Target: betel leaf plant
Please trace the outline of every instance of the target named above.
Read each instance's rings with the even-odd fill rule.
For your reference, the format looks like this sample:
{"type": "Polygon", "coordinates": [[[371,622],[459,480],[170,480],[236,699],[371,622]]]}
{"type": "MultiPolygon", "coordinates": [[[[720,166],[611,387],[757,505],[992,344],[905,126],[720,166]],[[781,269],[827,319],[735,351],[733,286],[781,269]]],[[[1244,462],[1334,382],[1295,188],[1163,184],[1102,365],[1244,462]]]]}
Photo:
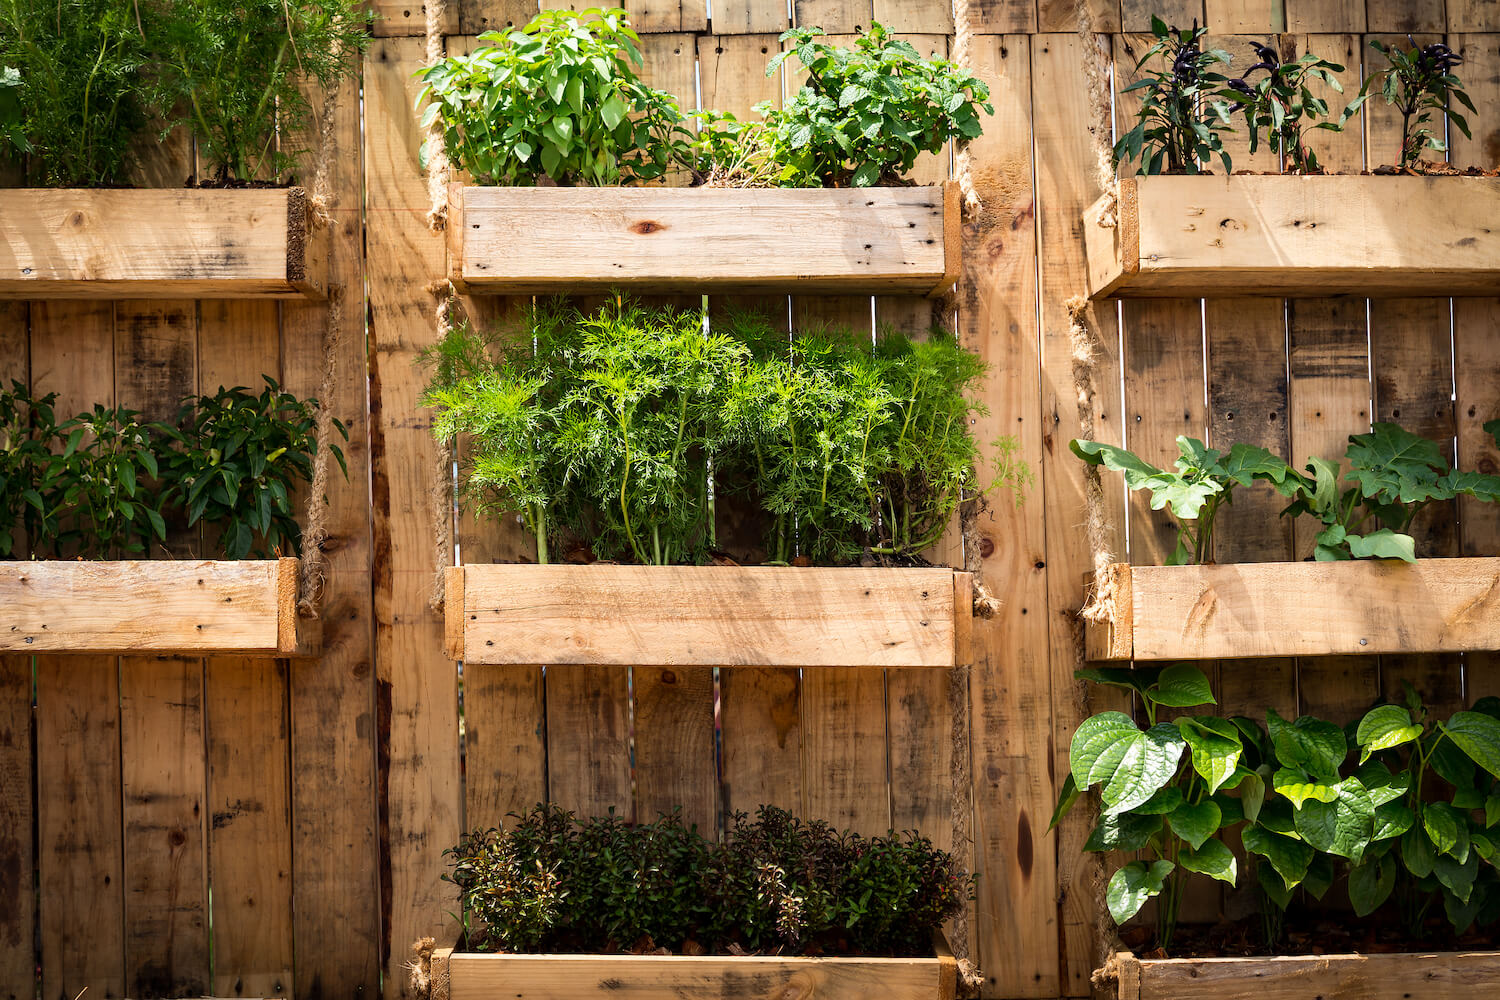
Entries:
{"type": "Polygon", "coordinates": [[[542,11],[522,28],[480,35],[481,46],[469,54],[454,54],[416,73],[424,85],[417,98],[424,128],[440,120],[447,155],[478,184],[531,186],[545,180],[563,185],[609,185],[660,178],[673,166],[689,164],[691,133],[674,97],[641,82],[639,39],[621,8],[542,11]]]}
{"type": "Polygon", "coordinates": [[[1182,173],[1197,174],[1216,156],[1227,174],[1232,171],[1232,159],[1224,147],[1222,137],[1231,127],[1231,109],[1237,93],[1228,88],[1228,78],[1215,67],[1229,64],[1232,58],[1223,49],[1202,49],[1202,41],[1208,30],[1194,22],[1191,29],[1172,28],[1153,14],[1150,28],[1155,41],[1136,62],[1137,73],[1154,59],[1159,65],[1122,90],[1123,94],[1141,93],[1135,124],[1116,142],[1113,152],[1114,166],[1134,162],[1140,174],[1182,173]]]}
{"type": "Polygon", "coordinates": [[[1335,74],[1344,72],[1344,66],[1309,53],[1285,63],[1272,45],[1251,42],[1260,61],[1250,66],[1241,77],[1229,80],[1226,86],[1237,95],[1246,123],[1251,154],[1256,153],[1262,134],[1277,156],[1283,173],[1314,174],[1323,172],[1315,153],[1306,143],[1306,133],[1313,130],[1342,131],[1345,124],[1359,109],[1367,95],[1362,93],[1350,100],[1336,119],[1331,119],[1328,101],[1312,88],[1317,84],[1342,94],[1342,86],[1335,74]],[[1257,70],[1265,74],[1257,80],[1250,79],[1257,70]]]}
{"type": "Polygon", "coordinates": [[[1236,886],[1239,874],[1236,856],[1223,839],[1223,832],[1254,821],[1261,811],[1270,774],[1265,734],[1252,719],[1183,714],[1169,721],[1160,718],[1161,709],[1185,709],[1216,703],[1207,679],[1195,666],[1183,664],[1144,669],[1109,668],[1077,671],[1079,678],[1128,690],[1137,696],[1147,720],[1144,728],[1125,712],[1107,711],[1084,720],[1073,735],[1069,753],[1070,765],[1051,824],[1056,827],[1086,790],[1099,786],[1099,819],[1084,848],[1092,852],[1145,852],[1147,856],[1126,862],[1111,875],[1105,892],[1112,919],[1122,924],[1137,914],[1149,899],[1157,898],[1156,925],[1160,946],[1169,947],[1175,931],[1186,878],[1192,873],[1236,886]]]}
{"type": "Polygon", "coordinates": [[[1365,83],[1365,93],[1378,81],[1380,95],[1401,114],[1401,142],[1396,166],[1403,169],[1417,166],[1424,150],[1443,152],[1448,148],[1444,135],[1439,130],[1444,119],[1472,139],[1467,120],[1454,106],[1455,101],[1474,113],[1475,107],[1453,69],[1464,60],[1445,43],[1439,41],[1421,47],[1408,35],[1408,47],[1387,44],[1377,39],[1371,40],[1370,47],[1388,59],[1389,67],[1372,75],[1365,83]]]}
{"type": "Polygon", "coordinates": [[[779,181],[784,187],[899,185],[922,153],[939,153],[949,140],[972,140],[982,133],[980,113],[993,114],[987,84],[943,58],[923,58],[909,42],[891,37],[887,28],[876,22],[847,49],[820,40],[821,28],[795,28],[781,34],[784,49],[769,62],[767,76],[777,73],[786,61],[794,57],[807,73],[807,81],[779,108],[764,103],[757,108],[765,117],[763,140],[769,145],[771,160],[780,168],[779,181]]]}
{"type": "Polygon", "coordinates": [[[1287,464],[1263,448],[1236,442],[1226,453],[1208,447],[1200,440],[1179,435],[1176,442],[1180,453],[1173,470],[1157,468],[1124,448],[1094,441],[1074,440],[1069,444],[1074,454],[1089,464],[1121,472],[1129,489],[1149,491],[1152,510],[1169,509],[1178,530],[1178,541],[1167,565],[1202,564],[1211,557],[1215,517],[1220,508],[1232,502],[1234,488],[1263,480],[1280,486],[1293,472],[1287,464]]]}

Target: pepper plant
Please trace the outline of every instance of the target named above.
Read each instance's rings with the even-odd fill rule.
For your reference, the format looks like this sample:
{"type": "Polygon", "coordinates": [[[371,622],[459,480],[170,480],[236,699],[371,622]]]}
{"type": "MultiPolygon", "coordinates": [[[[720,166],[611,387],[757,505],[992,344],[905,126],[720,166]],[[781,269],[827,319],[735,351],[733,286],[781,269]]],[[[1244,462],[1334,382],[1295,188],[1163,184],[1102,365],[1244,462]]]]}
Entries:
{"type": "Polygon", "coordinates": [[[1409,47],[1386,44],[1377,39],[1371,40],[1370,47],[1384,56],[1390,63],[1389,68],[1372,75],[1365,83],[1365,92],[1378,78],[1381,96],[1402,115],[1401,142],[1397,166],[1404,168],[1415,167],[1425,149],[1442,152],[1448,148],[1444,136],[1433,131],[1434,115],[1440,123],[1444,118],[1467,137],[1472,138],[1467,121],[1452,105],[1456,101],[1473,113],[1476,109],[1453,69],[1464,60],[1445,43],[1437,42],[1419,47],[1408,34],[1409,47]]]}
{"type": "Polygon", "coordinates": [[[75,555],[89,560],[144,553],[151,541],[165,540],[164,496],[158,485],[160,440],[166,429],[158,425],[141,423],[137,411],[96,405],[91,412],[83,413],[57,426],[56,435],[65,443],[48,473],[50,492],[43,497],[48,517],[55,517],[60,529],[52,538],[33,539],[33,555],[42,544],[49,543],[54,556],[75,555]]]}
{"type": "MultiPolygon", "coordinates": [[[[416,73],[424,85],[417,98],[424,128],[440,120],[447,154],[479,184],[534,185],[545,179],[560,184],[608,185],[659,178],[675,165],[689,165],[692,134],[673,96],[645,85],[639,78],[639,37],[629,25],[625,10],[592,8],[585,11],[543,10],[522,28],[480,35],[481,46],[469,55],[455,54],[416,73]]],[[[432,151],[424,145],[424,162],[432,151]]]]}
{"type": "Polygon", "coordinates": [[[1242,77],[1229,80],[1226,86],[1238,95],[1248,131],[1250,154],[1256,153],[1262,132],[1276,152],[1283,172],[1299,174],[1321,174],[1322,169],[1313,150],[1306,145],[1305,136],[1311,130],[1342,131],[1344,125],[1359,109],[1367,95],[1362,93],[1349,102],[1336,120],[1330,120],[1328,101],[1312,90],[1312,84],[1319,83],[1341,94],[1343,89],[1336,75],[1344,71],[1344,66],[1309,53],[1285,64],[1271,45],[1251,42],[1260,61],[1250,66],[1242,77]],[[1266,74],[1252,84],[1249,78],[1258,70],[1266,74]]]}
{"type": "Polygon", "coordinates": [[[1230,108],[1236,92],[1227,88],[1228,79],[1214,68],[1219,64],[1228,65],[1232,58],[1222,49],[1202,49],[1201,42],[1208,29],[1199,27],[1195,19],[1191,30],[1170,27],[1153,14],[1150,28],[1155,41],[1135,64],[1137,73],[1155,59],[1159,66],[1122,90],[1126,94],[1143,91],[1135,125],[1118,140],[1113,151],[1114,164],[1137,163],[1140,174],[1181,173],[1196,174],[1216,155],[1227,174],[1232,170],[1231,158],[1223,146],[1222,135],[1231,128],[1230,108]]]}
{"type": "Polygon", "coordinates": [[[56,392],[35,399],[24,384],[13,380],[11,389],[0,393],[0,556],[11,557],[18,546],[17,532],[24,531],[25,538],[39,544],[42,539],[56,534],[57,511],[49,506],[45,498],[52,490],[58,467],[49,445],[57,437],[54,410],[56,392]]]}

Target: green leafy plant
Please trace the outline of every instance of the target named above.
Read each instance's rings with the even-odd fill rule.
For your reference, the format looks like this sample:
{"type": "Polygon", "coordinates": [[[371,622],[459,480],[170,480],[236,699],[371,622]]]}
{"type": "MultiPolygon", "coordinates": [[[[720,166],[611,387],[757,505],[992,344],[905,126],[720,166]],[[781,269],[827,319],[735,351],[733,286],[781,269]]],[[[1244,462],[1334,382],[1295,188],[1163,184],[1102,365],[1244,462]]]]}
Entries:
{"type": "Polygon", "coordinates": [[[1105,891],[1110,915],[1120,924],[1136,915],[1148,899],[1157,898],[1157,937],[1163,948],[1171,945],[1187,874],[1199,874],[1234,886],[1238,880],[1238,862],[1221,833],[1258,817],[1265,799],[1269,773],[1266,736],[1254,720],[1185,714],[1171,721],[1158,721],[1160,708],[1182,709],[1215,703],[1207,678],[1190,664],[1160,668],[1080,670],[1079,678],[1128,690],[1138,696],[1148,721],[1144,730],[1129,715],[1114,711],[1097,714],[1081,723],[1070,742],[1070,766],[1051,825],[1056,826],[1086,790],[1099,785],[1100,816],[1085,851],[1147,851],[1148,858],[1129,861],[1113,873],[1105,891]]]}
{"type": "MultiPolygon", "coordinates": [[[[317,400],[302,400],[282,391],[274,380],[264,375],[265,387],[257,396],[243,387],[219,388],[217,393],[183,401],[173,437],[179,446],[167,452],[163,459],[168,503],[186,511],[188,526],[203,523],[216,527],[217,546],[227,559],[300,554],[300,530],[294,516],[294,495],[299,485],[311,483],[317,445],[315,434],[317,400]]],[[[347,477],[344,454],[336,444],[330,450],[347,477]]],[[[333,425],[347,441],[347,430],[336,418],[333,425]]]]}
{"type": "Polygon", "coordinates": [[[56,512],[48,507],[46,496],[52,492],[57,466],[49,447],[57,435],[53,406],[57,397],[54,392],[35,399],[24,384],[13,380],[11,389],[0,393],[0,556],[11,557],[18,547],[17,531],[24,531],[26,538],[38,541],[57,534],[56,512]]]}
{"type": "Polygon", "coordinates": [[[934,931],[973,895],[974,878],[960,871],[954,858],[915,833],[868,838],[835,831],[823,822],[806,823],[775,807],[763,806],[754,820],[737,813],[724,844],[702,837],[673,814],[650,823],[628,824],[612,815],[583,821],[553,806],[537,805],[507,830],[475,831],[448,852],[452,870],[443,877],[457,886],[470,948],[481,951],[616,952],[737,953],[899,955],[926,954],[934,931]]]}
{"type": "Polygon", "coordinates": [[[55,537],[32,539],[33,554],[41,544],[50,543],[54,555],[76,555],[86,560],[144,553],[150,540],[164,541],[166,532],[162,491],[154,483],[159,473],[158,454],[163,427],[140,423],[135,410],[97,406],[57,426],[56,435],[65,443],[48,476],[52,490],[43,498],[48,517],[55,517],[60,529],[55,537]]]}
{"type": "Polygon", "coordinates": [[[204,174],[217,182],[271,180],[294,168],[303,152],[290,144],[291,136],[315,135],[312,107],[303,90],[310,82],[329,92],[355,73],[357,56],[365,46],[370,15],[354,0],[176,0],[146,6],[150,61],[155,80],[154,102],[169,131],[184,117],[193,129],[204,174]]]}
{"type": "Polygon", "coordinates": [[[1227,88],[1227,78],[1213,67],[1219,64],[1229,65],[1230,55],[1219,49],[1202,50],[1201,43],[1207,31],[1194,21],[1192,29],[1169,28],[1158,16],[1152,16],[1151,29],[1155,41],[1137,61],[1135,69],[1139,73],[1150,61],[1157,60],[1161,65],[1124,89],[1122,93],[1144,92],[1135,124],[1115,145],[1113,155],[1115,165],[1136,161],[1141,174],[1180,173],[1197,174],[1214,156],[1218,156],[1226,174],[1232,171],[1231,157],[1223,148],[1222,135],[1230,129],[1230,102],[1236,99],[1236,92],[1227,88]]]}
{"type": "Polygon", "coordinates": [[[8,138],[8,149],[0,143],[0,154],[32,154],[21,160],[29,183],[53,186],[94,186],[124,183],[131,163],[130,142],[146,128],[148,110],[142,73],[150,58],[137,18],[137,5],[129,0],[5,0],[0,5],[0,66],[6,69],[0,85],[0,138],[8,138]]]}
{"type": "Polygon", "coordinates": [[[545,9],[523,28],[479,36],[486,44],[468,55],[453,55],[417,73],[424,85],[417,103],[427,102],[422,119],[424,127],[440,119],[448,155],[479,184],[533,185],[545,178],[560,184],[608,185],[659,178],[676,164],[689,164],[691,134],[674,97],[640,82],[638,38],[622,9],[590,9],[581,13],[545,9]]]}
{"type": "Polygon", "coordinates": [[[1229,80],[1226,86],[1238,95],[1249,135],[1249,152],[1255,154],[1262,132],[1277,153],[1284,173],[1319,174],[1323,171],[1314,152],[1305,142],[1306,132],[1313,130],[1342,131],[1344,124],[1358,111],[1367,96],[1363,93],[1350,101],[1336,120],[1330,120],[1328,101],[1312,90],[1312,84],[1319,83],[1342,94],[1342,87],[1335,74],[1342,73],[1346,67],[1309,53],[1291,62],[1283,63],[1272,45],[1251,42],[1260,61],[1249,67],[1243,77],[1229,80]],[[1253,83],[1248,79],[1258,69],[1266,74],[1253,83]]]}
{"type": "Polygon", "coordinates": [[[1089,464],[1122,472],[1128,489],[1149,491],[1152,510],[1168,509],[1178,530],[1178,542],[1167,564],[1178,565],[1207,562],[1211,554],[1215,516],[1221,507],[1232,502],[1233,489],[1260,480],[1279,485],[1295,474],[1288,465],[1265,449],[1236,442],[1226,454],[1193,438],[1177,437],[1180,456],[1174,464],[1176,471],[1157,468],[1125,449],[1096,441],[1074,440],[1069,444],[1074,454],[1089,464]]]}
{"type": "Polygon", "coordinates": [[[1464,495],[1489,503],[1500,499],[1500,476],[1452,470],[1435,442],[1407,432],[1394,423],[1376,423],[1370,433],[1351,436],[1346,456],[1352,466],[1343,478],[1354,486],[1339,490],[1339,464],[1318,458],[1310,459],[1306,474],[1295,473],[1281,484],[1282,491],[1293,499],[1284,512],[1289,515],[1309,514],[1323,523],[1314,554],[1319,561],[1358,558],[1396,558],[1415,561],[1415,542],[1409,532],[1415,519],[1428,506],[1464,495]]]}
{"type": "Polygon", "coordinates": [[[808,80],[779,110],[766,103],[757,108],[766,118],[764,141],[768,143],[783,186],[868,186],[880,183],[899,183],[922,152],[938,153],[950,139],[974,140],[983,132],[979,112],[993,113],[987,85],[944,59],[924,59],[909,42],[891,38],[885,26],[874,22],[850,50],[819,41],[820,28],[795,28],[781,34],[786,47],[768,64],[767,75],[775,74],[787,59],[795,57],[808,73],[808,80]]]}
{"type": "Polygon", "coordinates": [[[1472,137],[1467,121],[1453,106],[1454,100],[1474,113],[1475,107],[1453,70],[1463,59],[1442,41],[1420,47],[1408,36],[1409,48],[1371,40],[1370,47],[1387,58],[1390,68],[1371,75],[1363,87],[1366,94],[1377,78],[1380,82],[1380,93],[1402,116],[1401,142],[1397,166],[1403,168],[1416,166],[1424,150],[1444,151],[1448,148],[1444,137],[1432,130],[1434,115],[1441,121],[1444,117],[1467,137],[1472,137]]]}

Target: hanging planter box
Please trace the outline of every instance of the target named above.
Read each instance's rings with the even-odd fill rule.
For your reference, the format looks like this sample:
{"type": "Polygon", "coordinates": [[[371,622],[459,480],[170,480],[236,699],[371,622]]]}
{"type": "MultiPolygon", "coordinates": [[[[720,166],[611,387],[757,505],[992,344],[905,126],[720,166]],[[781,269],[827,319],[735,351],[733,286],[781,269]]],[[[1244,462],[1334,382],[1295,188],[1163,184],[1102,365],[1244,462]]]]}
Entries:
{"type": "Polygon", "coordinates": [[[1120,179],[1117,206],[1106,195],[1083,214],[1090,292],[1094,297],[1119,296],[1399,296],[1500,295],[1500,178],[1345,175],[1305,176],[1278,175],[1196,176],[1169,175],[1120,179]]]}
{"type": "Polygon", "coordinates": [[[297,619],[298,559],[253,561],[21,561],[0,563],[0,649],[5,652],[296,656],[314,653],[320,633],[297,619]]]}
{"type": "Polygon", "coordinates": [[[958,187],[951,182],[941,186],[843,189],[611,188],[450,187],[449,277],[460,292],[503,294],[572,293],[622,288],[628,291],[746,291],[915,293],[938,296],[954,284],[961,259],[958,187]]]}
{"type": "Polygon", "coordinates": [[[1500,650],[1500,558],[1437,558],[1408,563],[1397,560],[1234,564],[1169,567],[1114,565],[1108,573],[1113,587],[1112,618],[1100,624],[1085,624],[1088,660],[1182,660],[1500,650]]]}
{"type": "Polygon", "coordinates": [[[137,299],[322,298],[327,290],[328,230],[311,224],[306,192],[300,188],[271,189],[0,189],[0,299],[137,299]]]}
{"type": "Polygon", "coordinates": [[[481,664],[560,664],[833,667],[948,667],[969,662],[973,595],[972,575],[945,568],[906,569],[495,564],[462,566],[447,571],[445,651],[450,658],[481,664]]]}
{"type": "Polygon", "coordinates": [[[954,1000],[958,967],[945,941],[937,940],[933,958],[849,958],[717,957],[586,955],[505,955],[464,953],[442,948],[434,953],[432,965],[432,1000],[597,1000],[601,997],[671,998],[688,997],[727,1000],[954,1000]]]}
{"type": "Polygon", "coordinates": [[[1251,996],[1265,1000],[1301,1000],[1305,998],[1357,998],[1361,1000],[1465,1000],[1491,995],[1500,981],[1500,952],[1432,952],[1393,954],[1142,960],[1127,952],[1116,954],[1114,964],[1118,974],[1117,1000],[1222,1000],[1251,996]]]}

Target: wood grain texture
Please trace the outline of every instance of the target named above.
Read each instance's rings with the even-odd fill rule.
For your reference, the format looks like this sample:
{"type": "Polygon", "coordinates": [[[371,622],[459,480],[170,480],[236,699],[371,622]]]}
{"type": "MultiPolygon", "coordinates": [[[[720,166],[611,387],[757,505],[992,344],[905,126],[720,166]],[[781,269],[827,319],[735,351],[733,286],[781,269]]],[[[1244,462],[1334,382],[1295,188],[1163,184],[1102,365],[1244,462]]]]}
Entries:
{"type": "Polygon", "coordinates": [[[1456,559],[1423,559],[1412,565],[1395,560],[1336,562],[1230,564],[1176,567],[1140,566],[1130,567],[1132,596],[1130,616],[1135,660],[1218,659],[1353,654],[1451,652],[1500,649],[1500,560],[1456,559]]]}
{"type": "Polygon", "coordinates": [[[629,667],[568,665],[546,668],[548,800],[583,817],[603,816],[611,811],[628,821],[634,817],[634,799],[631,788],[629,667]]]}
{"type": "Polygon", "coordinates": [[[450,1000],[482,1000],[501,994],[521,1000],[584,1000],[601,997],[623,997],[656,1000],[688,996],[710,1000],[749,1000],[767,997],[854,1000],[877,996],[887,1000],[928,1000],[953,996],[953,966],[936,958],[891,959],[855,958],[692,957],[567,955],[481,955],[454,952],[448,960],[450,1000]]]}
{"type": "Polygon", "coordinates": [[[713,668],[704,666],[690,667],[637,666],[633,672],[634,714],[634,751],[636,815],[645,822],[678,811],[681,821],[712,838],[717,824],[717,798],[713,668]]]}
{"type": "Polygon", "coordinates": [[[32,722],[33,680],[32,657],[8,654],[0,657],[0,897],[11,901],[0,913],[0,996],[10,1000],[33,1000],[36,987],[36,896],[33,785],[34,748],[32,722]]]}
{"type": "Polygon", "coordinates": [[[472,663],[653,664],[676,666],[950,666],[956,661],[952,570],[916,570],[747,567],[531,566],[497,564],[464,567],[463,606],[450,609],[464,619],[462,659],[472,663]]]}
{"type": "Polygon", "coordinates": [[[1363,33],[1366,25],[1365,0],[1284,0],[1285,16],[1288,32],[1344,32],[1363,33]]]}
{"type": "Polygon", "coordinates": [[[1356,996],[1364,1000],[1404,1000],[1410,996],[1427,1000],[1463,1000],[1492,985],[1500,971],[1500,954],[1492,952],[1427,953],[1223,959],[1140,960],[1139,965],[1139,993],[1131,993],[1131,1000],[1220,1000],[1236,991],[1251,990],[1263,1000],[1290,1000],[1313,996],[1356,996]]]}
{"type": "Polygon", "coordinates": [[[542,293],[603,291],[615,285],[641,291],[695,290],[744,291],[775,286],[795,286],[795,291],[911,291],[936,294],[952,282],[945,227],[948,200],[942,187],[841,189],[509,188],[464,186],[453,198],[461,207],[449,231],[450,278],[466,292],[542,293]]]}
{"type": "Polygon", "coordinates": [[[285,636],[286,610],[294,604],[295,592],[283,584],[296,571],[296,559],[249,561],[26,562],[0,566],[0,648],[33,652],[178,652],[289,655],[297,651],[294,637],[285,636]]]}
{"type": "Polygon", "coordinates": [[[309,228],[305,191],[295,188],[232,190],[132,190],[24,189],[0,190],[0,298],[219,298],[320,296],[326,290],[327,242],[309,228]]]}
{"type": "MultiPolygon", "coordinates": [[[[365,6],[375,13],[375,19],[371,27],[372,34],[377,37],[425,36],[427,7],[425,3],[396,0],[365,0],[365,6]]],[[[460,30],[461,19],[466,8],[478,6],[483,0],[467,0],[466,4],[443,3],[439,23],[444,34],[454,34],[460,30]]]]}
{"type": "MultiPolygon", "coordinates": [[[[448,30],[445,34],[477,35],[491,31],[501,31],[525,26],[539,11],[537,0],[464,0],[457,4],[458,31],[448,30]]],[[[452,4],[445,4],[444,13],[451,19],[452,4]]]]}
{"type": "Polygon", "coordinates": [[[1349,293],[1380,296],[1424,294],[1488,295],[1500,287],[1500,233],[1478,221],[1500,215],[1500,180],[1456,177],[1272,176],[1127,178],[1121,181],[1120,227],[1108,231],[1089,223],[1087,230],[1092,295],[1159,296],[1224,293],[1277,295],[1349,293]],[[1454,238],[1417,247],[1407,236],[1406,222],[1414,217],[1431,220],[1454,238]]]}

